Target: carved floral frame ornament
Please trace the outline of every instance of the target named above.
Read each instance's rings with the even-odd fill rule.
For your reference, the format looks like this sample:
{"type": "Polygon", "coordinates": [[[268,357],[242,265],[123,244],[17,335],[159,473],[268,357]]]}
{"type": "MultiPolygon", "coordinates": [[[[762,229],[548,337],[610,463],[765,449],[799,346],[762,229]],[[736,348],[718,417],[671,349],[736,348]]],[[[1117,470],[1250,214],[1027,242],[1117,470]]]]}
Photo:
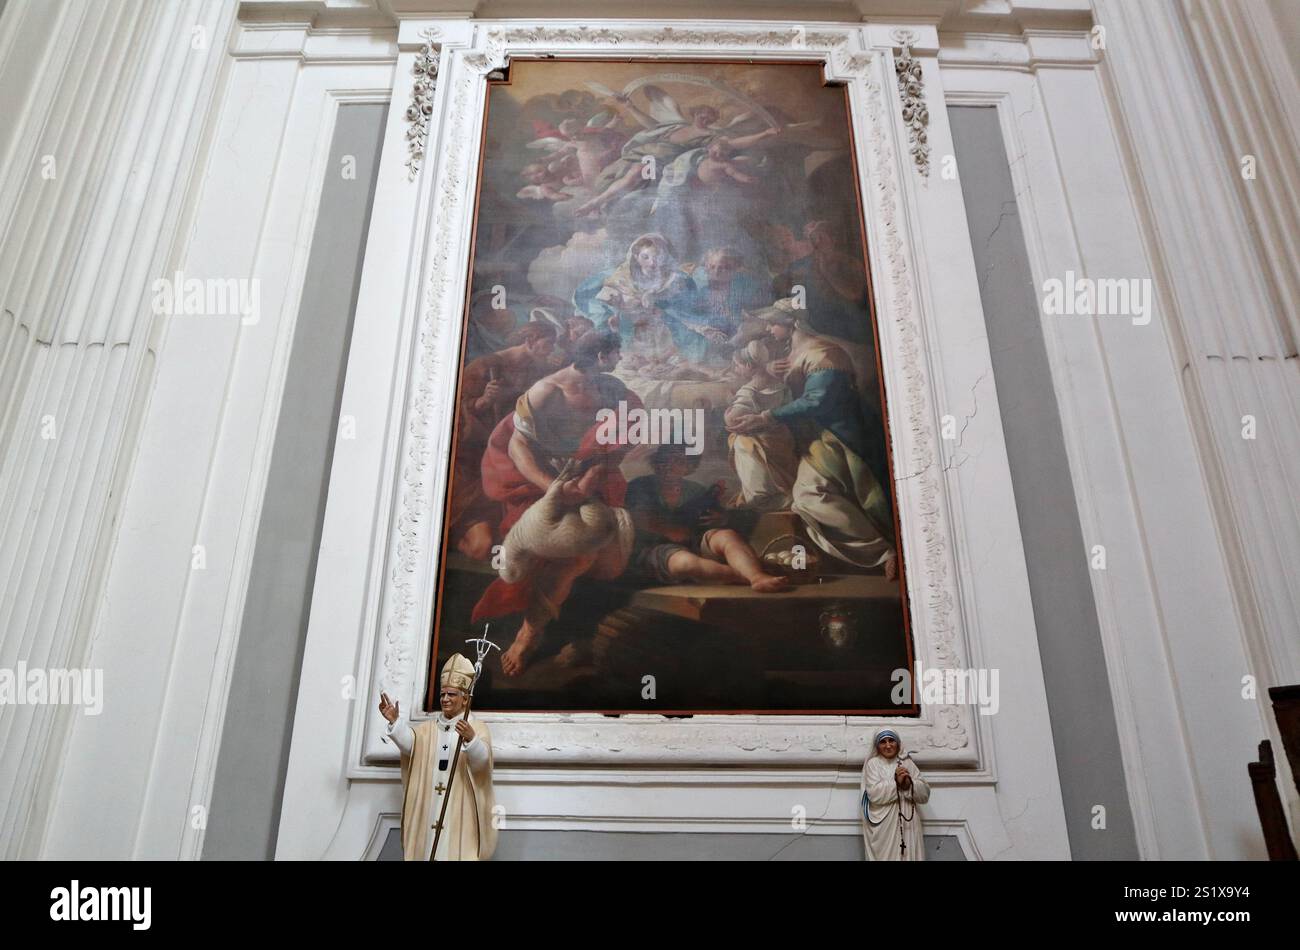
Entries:
{"type": "Polygon", "coordinates": [[[924,177],[928,177],[930,149],[927,130],[929,118],[925,97],[925,89],[921,63],[912,56],[912,47],[917,41],[916,32],[906,29],[896,29],[891,32],[891,37],[900,49],[895,64],[901,107],[902,119],[907,128],[911,146],[910,151],[918,172],[924,177]]]}
{"type": "Polygon", "coordinates": [[[429,28],[421,34],[425,42],[417,54],[412,70],[414,78],[409,106],[406,111],[408,156],[407,160],[408,178],[413,181],[418,175],[422,166],[427,144],[429,119],[432,114],[434,97],[436,93],[441,47],[436,41],[442,32],[436,28],[429,28]]]}
{"type": "MultiPolygon", "coordinates": [[[[901,120],[891,37],[857,25],[813,29],[776,23],[766,28],[635,23],[593,26],[478,22],[463,24],[463,33],[441,36],[442,72],[427,118],[427,159],[419,172],[420,227],[429,227],[421,270],[425,290],[414,338],[389,519],[368,699],[356,713],[350,746],[351,774],[360,777],[394,764],[396,751],[382,741],[383,725],[375,706],[381,688],[408,710],[420,709],[432,638],[431,620],[469,259],[487,78],[515,58],[645,58],[821,62],[827,81],[847,85],[886,388],[915,656],[928,668],[966,668],[971,652],[963,627],[951,508],[942,472],[938,416],[909,213],[915,203],[910,130],[901,120]]],[[[971,706],[922,706],[920,718],[821,716],[703,715],[676,720],[653,714],[608,717],[598,714],[489,714],[497,765],[838,767],[863,760],[874,729],[890,723],[924,762],[951,768],[981,769],[978,725],[971,706]]]]}

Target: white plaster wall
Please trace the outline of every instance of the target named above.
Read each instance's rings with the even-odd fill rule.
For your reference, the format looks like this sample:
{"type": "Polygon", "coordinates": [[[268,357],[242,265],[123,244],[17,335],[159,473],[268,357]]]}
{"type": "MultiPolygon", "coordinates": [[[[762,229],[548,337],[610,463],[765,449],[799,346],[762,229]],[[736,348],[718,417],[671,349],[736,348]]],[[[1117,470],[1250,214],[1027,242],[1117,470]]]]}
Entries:
{"type": "MultiPolygon", "coordinates": [[[[342,411],[357,416],[357,439],[338,446],[332,480],[309,636],[279,849],[282,856],[361,858],[386,828],[398,801],[395,769],[362,753],[374,717],[337,699],[341,674],[374,685],[377,619],[385,577],[405,400],[430,271],[430,178],[406,185],[402,111],[421,20],[405,19],[399,59],[394,19],[419,3],[293,5],[261,0],[243,9],[283,21],[241,28],[209,76],[217,95],[210,108],[193,86],[199,125],[187,148],[154,158],[173,175],[162,225],[183,235],[172,252],[145,255],[135,279],[171,272],[262,278],[261,322],[174,320],[145,336],[158,355],[147,402],[134,403],[140,430],[100,466],[69,470],[100,485],[95,508],[61,514],[61,524],[108,517],[104,546],[66,547],[90,606],[65,636],[72,660],[105,668],[111,705],[101,718],[66,717],[41,741],[0,747],[15,762],[15,782],[50,807],[5,818],[5,852],[57,857],[197,857],[208,793],[280,394],[334,106],[345,97],[393,97],[370,241],[342,411]],[[206,570],[190,570],[193,545],[206,547],[206,570]]],[[[1264,738],[1270,726],[1261,703],[1240,700],[1240,677],[1283,650],[1297,619],[1285,578],[1244,576],[1237,561],[1295,554],[1258,509],[1234,507],[1203,427],[1203,389],[1182,386],[1186,338],[1234,303],[1210,282],[1211,310],[1178,288],[1211,258],[1228,286],[1275,302],[1285,279],[1264,288],[1268,249],[1234,225],[1232,256],[1186,241],[1220,234],[1222,221],[1169,185],[1168,162],[1197,169],[1197,144],[1161,124],[1168,101],[1211,103],[1187,69],[1189,37],[1163,19],[1154,30],[1112,3],[1098,3],[1100,16],[1146,38],[1099,71],[1084,38],[1093,13],[1082,0],[974,6],[953,1],[918,21],[936,155],[950,150],[942,94],[999,104],[1036,280],[1078,269],[1154,279],[1163,293],[1151,326],[1055,322],[1045,327],[1086,539],[1108,545],[1110,566],[1094,585],[1136,825],[1144,857],[1259,857],[1262,853],[1242,762],[1222,755],[1264,738]],[[1180,67],[1158,83],[1149,68],[1168,61],[1180,67]]],[[[952,768],[934,767],[940,786],[926,829],[960,836],[970,857],[1064,856],[1059,802],[1044,723],[1042,687],[1005,461],[987,358],[958,185],[905,183],[898,226],[914,250],[913,293],[934,335],[926,352],[937,413],[973,414],[965,446],[982,450],[944,476],[945,515],[960,527],[952,552],[961,583],[962,642],[972,664],[1002,667],[1010,714],[972,727],[972,744],[952,768]]],[[[737,771],[623,768],[612,762],[596,776],[548,766],[546,754],[504,761],[497,774],[503,805],[524,827],[772,831],[787,827],[792,803],[821,818],[811,833],[854,834],[858,738],[843,725],[840,745],[818,746],[800,770],[774,772],[764,760],[737,771]]],[[[0,195],[20,196],[37,140],[0,129],[0,195]]],[[[10,0],[0,23],[0,69],[21,73],[40,48],[17,42],[10,28],[24,0],[10,0]]],[[[0,83],[0,93],[27,118],[50,111],[49,85],[0,83]]],[[[873,15],[876,38],[900,11],[864,1],[818,7],[818,19],[873,15]]],[[[104,223],[103,247],[134,248],[132,233],[104,223]]],[[[1246,198],[1229,189],[1214,195],[1240,223],[1246,198]]],[[[472,44],[472,24],[448,32],[447,43],[472,44]]],[[[213,0],[213,24],[228,23],[234,7],[213,0]]],[[[1230,155],[1219,128],[1202,140],[1230,155]]],[[[18,374],[13,392],[29,394],[32,376],[18,374]]],[[[570,722],[537,727],[573,738],[570,722]]]]}
{"type": "MultiPolygon", "coordinates": [[[[0,445],[0,665],[103,670],[104,714],[93,720],[74,706],[18,706],[0,716],[0,852],[9,857],[44,854],[47,820],[61,800],[73,799],[87,808],[77,833],[92,840],[104,827],[94,801],[106,798],[134,815],[140,806],[137,787],[104,781],[124,759],[149,767],[125,709],[144,666],[135,652],[110,665],[96,651],[104,589],[123,512],[122,500],[142,440],[141,423],[155,376],[159,324],[151,314],[152,278],[169,272],[187,219],[190,176],[202,150],[204,118],[219,81],[224,39],[234,20],[234,7],[218,0],[163,6],[128,0],[50,4],[13,0],[0,18],[0,78],[5,119],[0,139],[0,445]],[[77,746],[73,735],[107,720],[118,715],[109,743],[111,757],[81,786],[60,771],[77,746]]],[[[154,522],[167,515],[156,508],[145,516],[154,522]]]]}
{"type": "Polygon", "coordinates": [[[261,318],[245,326],[236,318],[174,318],[166,328],[157,376],[108,574],[90,662],[107,670],[112,700],[101,717],[75,721],[41,854],[62,857],[197,857],[216,757],[232,660],[286,366],[335,111],[340,100],[386,101],[392,73],[391,41],[382,35],[309,34],[303,23],[250,32],[246,55],[227,56],[228,74],[211,122],[206,160],[193,188],[194,210],[187,241],[174,266],[193,276],[249,276],[261,280],[261,318]],[[193,569],[194,546],[202,545],[206,566],[193,569]]]}

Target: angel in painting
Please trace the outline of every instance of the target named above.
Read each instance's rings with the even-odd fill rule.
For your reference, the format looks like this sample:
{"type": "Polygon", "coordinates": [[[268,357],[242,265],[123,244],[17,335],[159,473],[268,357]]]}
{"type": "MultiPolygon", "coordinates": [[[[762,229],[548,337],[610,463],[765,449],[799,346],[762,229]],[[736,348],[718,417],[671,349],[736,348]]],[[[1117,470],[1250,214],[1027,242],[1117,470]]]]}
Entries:
{"type": "Polygon", "coordinates": [[[530,184],[519,191],[519,197],[556,201],[569,199],[575,196],[559,189],[563,187],[579,187],[589,193],[602,169],[617,156],[627,136],[618,129],[619,117],[614,113],[603,111],[594,115],[584,124],[575,118],[565,118],[556,127],[541,121],[533,121],[535,137],[526,147],[542,153],[540,158],[524,167],[522,174],[530,184]]]}
{"type": "MultiPolygon", "coordinates": [[[[727,131],[753,118],[752,110],[737,116],[725,126],[720,126],[721,112],[709,104],[696,105],[683,112],[676,101],[660,87],[638,79],[620,94],[596,83],[588,83],[644,129],[624,144],[619,158],[605,167],[595,182],[596,195],[575,210],[576,216],[598,214],[619,197],[645,187],[646,183],[660,180],[657,169],[669,167],[684,154],[698,150],[702,158],[710,158],[714,163],[709,170],[710,175],[748,175],[733,161],[735,153],[781,133],[782,128],[772,119],[762,131],[740,136],[727,135],[727,131]],[[643,90],[648,101],[648,112],[631,100],[631,92],[643,90]],[[708,154],[710,144],[721,139],[726,142],[708,154]]],[[[712,84],[734,98],[741,95],[719,84],[712,84]]]]}

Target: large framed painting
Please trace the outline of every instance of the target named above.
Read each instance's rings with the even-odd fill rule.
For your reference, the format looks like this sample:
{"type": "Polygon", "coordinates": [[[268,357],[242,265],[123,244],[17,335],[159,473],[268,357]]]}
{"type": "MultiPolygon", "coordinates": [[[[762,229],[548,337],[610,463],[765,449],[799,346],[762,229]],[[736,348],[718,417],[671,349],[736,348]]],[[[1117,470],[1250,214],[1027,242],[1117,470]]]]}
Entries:
{"type": "Polygon", "coordinates": [[[501,651],[490,653],[474,703],[482,710],[537,712],[782,713],[915,715],[918,709],[898,685],[913,656],[888,428],[848,98],[810,62],[515,59],[488,87],[435,604],[431,683],[447,658],[485,630],[501,651]]]}

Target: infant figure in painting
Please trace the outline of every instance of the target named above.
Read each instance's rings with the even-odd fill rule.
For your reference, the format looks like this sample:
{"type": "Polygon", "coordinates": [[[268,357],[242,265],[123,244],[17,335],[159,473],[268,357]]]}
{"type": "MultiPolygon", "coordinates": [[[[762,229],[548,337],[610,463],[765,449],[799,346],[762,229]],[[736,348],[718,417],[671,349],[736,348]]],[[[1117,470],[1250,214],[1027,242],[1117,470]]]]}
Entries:
{"type": "MultiPolygon", "coordinates": [[[[745,434],[730,432],[728,439],[732,465],[740,482],[740,492],[736,505],[760,511],[779,511],[789,508],[798,465],[793,436],[785,425],[774,424],[745,434]]],[[[724,414],[724,421],[729,427],[743,418],[777,408],[790,401],[791,395],[785,383],[770,372],[771,348],[762,341],[754,340],[733,355],[734,376],[747,381],[739,388],[731,405],[724,414]]]]}
{"type": "MultiPolygon", "coordinates": [[[[714,186],[729,178],[744,184],[757,184],[760,179],[746,170],[747,162],[743,156],[738,156],[730,141],[724,138],[719,138],[712,141],[705,150],[705,155],[698,164],[696,172],[701,183],[706,186],[714,186]]],[[[762,134],[766,137],[778,134],[779,130],[769,129],[762,134]]]]}
{"type": "Polygon", "coordinates": [[[864,764],[860,787],[866,859],[888,861],[924,861],[924,841],[917,806],[929,801],[930,789],[911,756],[901,756],[901,741],[897,733],[889,729],[881,729],[874,736],[871,754],[864,764]]]}
{"type": "Polygon", "coordinates": [[[788,355],[772,362],[772,372],[779,373],[795,398],[781,406],[750,414],[736,414],[728,423],[729,430],[746,436],[764,431],[776,424],[802,426],[821,433],[802,450],[792,490],[792,510],[799,515],[810,538],[822,551],[845,562],[869,568],[882,567],[888,580],[897,576],[888,475],[883,445],[869,435],[864,405],[855,386],[851,361],[845,351],[832,341],[817,334],[792,298],[786,298],[753,315],[766,321],[774,347],[790,346],[788,355]]]}

